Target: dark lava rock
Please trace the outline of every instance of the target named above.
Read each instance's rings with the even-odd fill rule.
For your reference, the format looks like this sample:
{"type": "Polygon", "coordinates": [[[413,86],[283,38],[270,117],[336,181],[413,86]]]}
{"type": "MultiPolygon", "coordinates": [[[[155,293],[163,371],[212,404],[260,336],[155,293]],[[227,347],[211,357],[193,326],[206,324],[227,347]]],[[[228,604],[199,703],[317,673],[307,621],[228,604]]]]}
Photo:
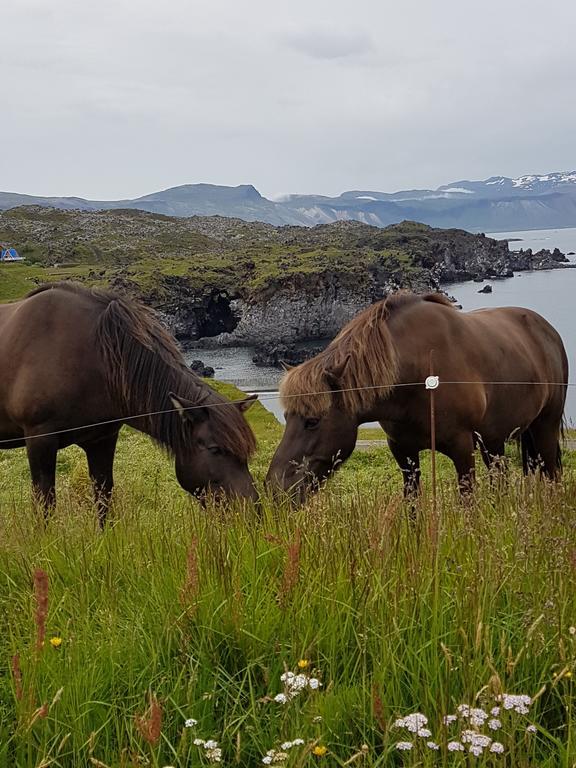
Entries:
{"type": "Polygon", "coordinates": [[[325,348],[325,344],[323,345],[298,346],[295,344],[271,344],[259,349],[252,359],[255,365],[262,366],[271,366],[281,368],[283,363],[291,366],[299,364],[317,355],[325,348]]]}
{"type": "Polygon", "coordinates": [[[213,367],[205,365],[203,361],[199,360],[193,360],[189,366],[192,371],[198,375],[204,378],[214,378],[215,371],[213,367]]]}
{"type": "Polygon", "coordinates": [[[492,286],[488,284],[489,285],[486,285],[481,289],[477,292],[480,293],[485,294],[489,294],[493,292],[493,290],[492,286]]]}

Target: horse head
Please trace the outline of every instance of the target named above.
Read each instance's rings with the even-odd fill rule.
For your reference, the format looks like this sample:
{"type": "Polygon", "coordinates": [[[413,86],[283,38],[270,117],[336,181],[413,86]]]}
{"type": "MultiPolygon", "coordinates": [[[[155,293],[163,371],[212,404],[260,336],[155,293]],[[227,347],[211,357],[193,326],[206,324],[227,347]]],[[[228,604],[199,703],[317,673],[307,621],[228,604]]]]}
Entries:
{"type": "Polygon", "coordinates": [[[253,395],[241,401],[231,402],[212,402],[211,392],[207,390],[200,398],[189,400],[173,393],[169,395],[173,406],[179,414],[189,438],[184,449],[175,454],[175,468],[178,481],[185,490],[203,499],[210,492],[216,499],[229,498],[244,498],[256,501],[257,493],[248,466],[249,447],[238,444],[238,434],[251,431],[245,422],[243,415],[258,397],[253,395]],[[231,439],[235,431],[236,440],[231,439]]]}

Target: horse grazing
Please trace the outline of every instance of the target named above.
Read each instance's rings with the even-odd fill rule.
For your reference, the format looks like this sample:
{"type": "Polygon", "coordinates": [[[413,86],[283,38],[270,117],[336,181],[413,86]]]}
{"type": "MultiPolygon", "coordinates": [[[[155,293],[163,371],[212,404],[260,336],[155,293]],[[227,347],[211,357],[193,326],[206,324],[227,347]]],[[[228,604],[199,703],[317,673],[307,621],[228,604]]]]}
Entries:
{"type": "Polygon", "coordinates": [[[90,475],[94,485],[100,522],[104,524],[113,484],[113,462],[119,430],[125,422],[150,436],[174,457],[177,480],[185,490],[196,495],[209,490],[216,494],[255,498],[256,492],[246,462],[255,449],[255,438],[242,413],[252,404],[252,397],[234,404],[219,395],[188,369],[172,337],[164,330],[151,310],[113,293],[64,282],[39,287],[22,300],[0,306],[0,449],[26,446],[35,498],[48,511],[55,503],[55,474],[58,449],[77,443],[86,453],[90,475]]]}
{"type": "Polygon", "coordinates": [[[388,437],[389,446],[403,474],[406,496],[418,491],[420,477],[419,452],[431,446],[430,405],[424,382],[429,373],[432,349],[434,371],[441,383],[435,394],[437,449],[453,460],[462,489],[469,488],[474,481],[474,448],[479,446],[486,465],[503,456],[507,437],[520,435],[525,473],[538,464],[549,478],[557,478],[561,468],[559,440],[568,378],[568,363],[562,340],[553,327],[535,312],[520,308],[483,309],[469,312],[457,311],[442,294],[417,295],[399,292],[371,306],[350,321],[322,353],[286,373],[281,383],[281,399],[286,412],[286,428],[267,475],[268,482],[301,500],[353,452],[360,423],[378,420],[388,437]]]}

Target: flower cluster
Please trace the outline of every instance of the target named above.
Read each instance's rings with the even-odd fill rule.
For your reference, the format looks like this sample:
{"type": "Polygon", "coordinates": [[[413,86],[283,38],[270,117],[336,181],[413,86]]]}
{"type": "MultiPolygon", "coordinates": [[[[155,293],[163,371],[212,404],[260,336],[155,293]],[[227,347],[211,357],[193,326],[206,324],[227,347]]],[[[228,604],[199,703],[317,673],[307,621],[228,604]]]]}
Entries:
{"type": "Polygon", "coordinates": [[[206,741],[198,738],[193,741],[194,745],[204,748],[204,753],[209,762],[214,763],[221,763],[222,751],[217,741],[211,739],[206,741]]]}
{"type": "MultiPolygon", "coordinates": [[[[441,722],[448,727],[459,723],[460,732],[457,738],[450,737],[446,744],[447,751],[469,753],[477,758],[485,752],[500,754],[506,750],[503,744],[481,730],[487,728],[492,734],[502,728],[501,714],[503,710],[526,715],[532,702],[531,697],[521,694],[503,694],[496,697],[498,704],[488,712],[481,708],[464,703],[458,706],[455,713],[445,715],[441,722]]],[[[408,751],[424,743],[428,749],[436,750],[441,747],[434,741],[423,741],[432,735],[428,727],[428,719],[421,713],[417,712],[394,720],[393,727],[402,728],[422,739],[422,741],[398,741],[395,746],[399,751],[408,751]]],[[[526,729],[527,734],[537,732],[535,725],[529,725],[526,729]]]]}
{"type": "Polygon", "coordinates": [[[399,718],[394,722],[393,727],[398,728],[404,728],[412,733],[416,733],[417,735],[426,737],[431,735],[431,732],[425,727],[428,723],[428,718],[420,713],[413,713],[403,718],[399,718]]]}
{"type": "Polygon", "coordinates": [[[297,738],[291,741],[286,741],[281,744],[279,750],[272,749],[267,751],[266,755],[263,757],[261,762],[266,765],[272,766],[272,768],[283,765],[288,758],[288,751],[294,747],[301,746],[304,744],[304,740],[300,738],[297,738]]]}
{"type": "Polygon", "coordinates": [[[481,708],[473,708],[466,704],[462,704],[456,709],[461,718],[468,720],[471,725],[477,727],[482,727],[488,718],[488,714],[481,708]]]}
{"type": "Polygon", "coordinates": [[[517,695],[505,693],[498,697],[498,700],[502,702],[502,705],[505,710],[512,710],[520,714],[529,714],[529,708],[532,702],[531,697],[526,695],[517,695]]]}
{"type": "MultiPolygon", "coordinates": [[[[398,719],[393,723],[393,728],[403,728],[419,737],[423,739],[429,739],[433,733],[426,727],[428,724],[428,718],[421,713],[416,712],[398,719]]],[[[396,749],[409,751],[413,746],[412,742],[405,741],[396,743],[396,749]]],[[[439,745],[432,741],[427,741],[426,746],[430,749],[435,750],[439,750],[439,745]]]]}
{"type": "Polygon", "coordinates": [[[275,702],[285,704],[300,694],[305,689],[317,690],[322,685],[318,678],[309,676],[303,673],[296,674],[290,671],[281,674],[281,680],[284,684],[284,692],[277,694],[274,698],[275,702]]]}

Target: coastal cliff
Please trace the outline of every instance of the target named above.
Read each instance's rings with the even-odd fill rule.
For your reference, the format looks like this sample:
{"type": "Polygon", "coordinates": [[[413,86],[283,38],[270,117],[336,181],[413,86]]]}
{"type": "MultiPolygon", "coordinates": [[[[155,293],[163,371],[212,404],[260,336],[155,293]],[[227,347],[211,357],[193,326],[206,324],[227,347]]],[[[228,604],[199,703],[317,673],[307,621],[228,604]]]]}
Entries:
{"type": "Polygon", "coordinates": [[[107,286],[152,305],[183,345],[246,345],[269,349],[271,345],[307,343],[332,338],[347,321],[365,307],[400,288],[418,291],[440,289],[443,284],[463,280],[507,277],[520,270],[566,267],[567,258],[559,251],[511,251],[508,242],[454,229],[439,229],[407,221],[383,229],[352,221],[307,227],[269,225],[219,217],[175,218],[137,211],[66,211],[27,206],[0,213],[0,241],[16,246],[27,262],[9,266],[11,283],[0,287],[0,300],[24,295],[33,285],[47,280],[72,279],[99,286],[107,286]]]}

